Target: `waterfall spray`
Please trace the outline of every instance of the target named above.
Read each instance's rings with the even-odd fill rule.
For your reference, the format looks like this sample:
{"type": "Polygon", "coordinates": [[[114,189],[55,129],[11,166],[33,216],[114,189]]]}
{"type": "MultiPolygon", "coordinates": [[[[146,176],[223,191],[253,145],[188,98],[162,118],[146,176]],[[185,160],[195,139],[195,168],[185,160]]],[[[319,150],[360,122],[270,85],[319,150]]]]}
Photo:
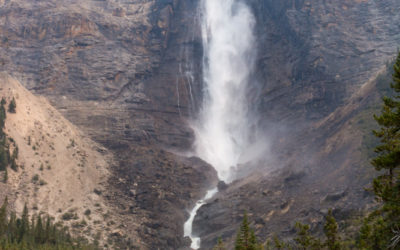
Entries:
{"type": "Polygon", "coordinates": [[[203,39],[204,57],[203,72],[204,76],[205,94],[202,107],[198,121],[194,125],[196,140],[195,146],[197,155],[212,165],[216,169],[221,180],[228,182],[232,180],[232,168],[236,167],[245,151],[250,145],[251,127],[249,121],[249,109],[247,95],[249,79],[252,72],[255,59],[255,41],[253,30],[255,24],[254,17],[248,7],[240,1],[234,0],[203,0],[203,7],[202,34],[203,39]]]}
{"type": "MultiPolygon", "coordinates": [[[[192,125],[195,132],[195,149],[198,156],[209,163],[217,170],[219,179],[230,183],[234,178],[232,172],[238,165],[246,152],[251,146],[251,136],[253,132],[249,121],[250,113],[247,97],[249,79],[253,69],[255,57],[253,28],[255,24],[255,20],[249,8],[239,0],[202,0],[202,33],[204,54],[203,56],[204,98],[198,119],[192,125]]],[[[218,191],[214,188],[208,192],[206,196],[197,202],[184,226],[184,235],[190,237],[192,241],[192,248],[197,250],[200,246],[200,238],[193,235],[192,226],[195,215],[202,205],[218,191]]]]}

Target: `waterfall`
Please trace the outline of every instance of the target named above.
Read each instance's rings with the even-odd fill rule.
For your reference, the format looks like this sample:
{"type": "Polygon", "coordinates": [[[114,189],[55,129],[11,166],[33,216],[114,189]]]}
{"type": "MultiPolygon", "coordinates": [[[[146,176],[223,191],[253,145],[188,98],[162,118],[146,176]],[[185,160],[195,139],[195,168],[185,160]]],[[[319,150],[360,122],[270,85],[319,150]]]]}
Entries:
{"type": "MultiPolygon", "coordinates": [[[[204,98],[198,119],[192,125],[195,135],[195,151],[198,156],[212,165],[218,173],[219,179],[229,183],[235,178],[232,173],[246,156],[246,150],[252,150],[251,136],[255,134],[250,122],[250,115],[248,95],[248,86],[255,59],[255,41],[253,30],[255,19],[248,6],[239,0],[202,0],[201,10],[202,14],[202,33],[204,54],[203,63],[204,98]]],[[[202,205],[218,191],[214,188],[208,192],[206,196],[197,202],[184,226],[184,235],[190,237],[192,241],[192,248],[197,250],[200,246],[200,238],[192,234],[192,226],[195,215],[202,205]]]]}
{"type": "Polygon", "coordinates": [[[191,248],[194,249],[198,249],[200,246],[200,238],[193,235],[192,232],[192,227],[195,215],[202,205],[204,205],[207,200],[211,198],[218,192],[218,191],[217,187],[213,189],[208,191],[204,198],[198,201],[197,201],[195,206],[190,213],[190,215],[189,219],[185,222],[184,227],[184,237],[188,236],[189,237],[190,237],[192,242],[191,244],[191,248]]]}
{"type": "Polygon", "coordinates": [[[209,163],[216,169],[221,180],[228,182],[233,180],[232,171],[240,162],[241,157],[250,146],[250,139],[252,132],[249,120],[250,109],[247,98],[249,79],[253,69],[255,58],[255,41],[253,30],[255,23],[254,17],[248,6],[238,0],[203,0],[202,11],[202,33],[204,53],[203,66],[204,85],[205,89],[203,104],[198,119],[193,126],[196,138],[195,149],[198,156],[209,163]]]}

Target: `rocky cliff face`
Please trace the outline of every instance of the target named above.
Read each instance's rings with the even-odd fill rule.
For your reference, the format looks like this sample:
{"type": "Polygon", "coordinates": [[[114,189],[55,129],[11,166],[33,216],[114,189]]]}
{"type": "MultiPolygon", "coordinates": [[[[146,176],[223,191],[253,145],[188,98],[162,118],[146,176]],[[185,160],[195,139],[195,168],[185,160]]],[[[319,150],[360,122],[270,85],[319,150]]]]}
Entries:
{"type": "Polygon", "coordinates": [[[93,139],[101,143],[112,152],[116,163],[111,166],[111,176],[101,194],[113,209],[118,218],[113,221],[119,230],[106,232],[117,245],[155,249],[176,249],[183,244],[183,224],[187,216],[186,209],[190,208],[195,200],[201,197],[207,188],[216,183],[216,173],[209,165],[197,159],[178,156],[165,150],[181,151],[191,146],[192,134],[183,118],[193,111],[195,98],[189,98],[189,93],[201,93],[199,85],[187,85],[186,80],[192,78],[188,70],[200,66],[189,63],[194,54],[201,55],[201,46],[190,42],[199,33],[193,30],[195,2],[173,1],[60,1],[55,0],[33,2],[17,1],[0,1],[1,68],[18,79],[30,90],[37,94],[45,96],[63,115],[93,139]]]}
{"type": "MultiPolygon", "coordinates": [[[[187,124],[187,117],[196,114],[196,108],[201,100],[201,61],[202,51],[197,9],[198,0],[189,1],[171,0],[84,0],[50,0],[38,1],[0,0],[0,68],[19,79],[24,86],[35,93],[44,96],[68,119],[93,139],[112,151],[117,163],[111,167],[108,191],[104,191],[103,195],[119,215],[119,231],[114,233],[114,238],[118,243],[153,249],[176,249],[184,244],[182,226],[187,215],[186,211],[211,183],[215,183],[215,173],[210,166],[195,158],[185,158],[172,153],[182,152],[190,148],[194,136],[187,124]]],[[[274,132],[270,139],[275,145],[274,160],[256,167],[266,170],[273,164],[284,170],[272,176],[248,177],[233,184],[211,203],[200,210],[195,229],[204,239],[205,248],[211,246],[218,234],[228,238],[233,235],[243,209],[247,208],[257,222],[257,234],[264,236],[273,231],[280,233],[290,231],[291,221],[298,217],[317,222],[323,217],[323,208],[335,206],[352,209],[368,203],[359,189],[370,180],[364,178],[366,170],[358,167],[362,153],[358,151],[362,138],[353,122],[363,104],[370,103],[375,90],[373,85],[360,92],[366,82],[393,56],[400,41],[399,13],[400,3],[395,0],[382,1],[366,0],[313,1],[299,0],[274,1],[270,0],[246,0],[255,13],[258,57],[255,77],[260,95],[253,104],[261,114],[261,125],[268,135],[274,132]],[[314,194],[301,199],[304,193],[314,194]]]]}
{"type": "Polygon", "coordinates": [[[259,64],[258,73],[262,79],[263,93],[261,102],[262,110],[266,116],[271,116],[275,119],[280,118],[284,119],[290,117],[303,117],[308,120],[315,120],[327,115],[343,104],[358,88],[378,71],[389,58],[393,57],[399,41],[399,29],[394,20],[399,20],[399,13],[395,11],[399,6],[398,1],[371,1],[367,0],[351,1],[319,2],[298,0],[278,1],[257,0],[248,2],[252,5],[258,21],[257,30],[258,36],[259,64]]]}

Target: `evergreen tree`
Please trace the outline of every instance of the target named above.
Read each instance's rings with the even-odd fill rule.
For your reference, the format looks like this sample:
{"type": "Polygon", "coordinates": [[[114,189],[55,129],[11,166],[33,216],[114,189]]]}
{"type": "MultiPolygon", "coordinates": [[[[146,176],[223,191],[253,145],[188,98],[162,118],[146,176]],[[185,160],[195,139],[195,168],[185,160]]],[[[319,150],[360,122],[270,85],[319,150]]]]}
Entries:
{"type": "Polygon", "coordinates": [[[221,237],[219,237],[217,243],[217,245],[212,249],[215,250],[226,250],[226,249],[223,242],[221,237]]]}
{"type": "Polygon", "coordinates": [[[0,107],[0,128],[1,132],[3,128],[4,128],[6,116],[6,112],[5,108],[3,104],[1,104],[0,107]]]}
{"type": "Polygon", "coordinates": [[[258,243],[257,238],[255,235],[255,233],[253,229],[250,229],[249,245],[249,248],[247,249],[260,249],[260,247],[258,243]]]}
{"type": "Polygon", "coordinates": [[[390,86],[394,92],[393,97],[384,97],[382,110],[379,116],[375,115],[374,118],[380,126],[379,130],[373,131],[374,135],[380,139],[380,144],[375,149],[377,156],[370,162],[380,174],[373,182],[373,189],[377,200],[382,202],[382,206],[370,215],[365,221],[360,233],[359,246],[373,246],[378,249],[386,248],[391,244],[391,240],[396,236],[395,232],[400,226],[400,155],[400,52],[394,64],[394,72],[392,76],[392,82],[390,86]]]}
{"type": "Polygon", "coordinates": [[[239,230],[236,237],[235,244],[235,250],[241,250],[245,249],[244,246],[244,242],[241,234],[241,230],[239,228],[239,230]]]}
{"type": "Polygon", "coordinates": [[[11,165],[10,166],[12,170],[17,171],[18,167],[17,163],[16,162],[15,158],[12,158],[11,161],[11,165]]]}
{"type": "Polygon", "coordinates": [[[383,103],[382,112],[380,116],[373,116],[381,128],[373,133],[380,139],[381,144],[375,148],[375,151],[378,155],[371,162],[377,171],[383,170],[385,172],[376,178],[373,183],[374,191],[377,198],[387,204],[396,203],[397,205],[399,201],[398,186],[399,188],[398,172],[400,165],[400,52],[394,65],[393,83],[392,81],[391,86],[395,93],[394,97],[383,97],[383,103]]]}
{"type": "Polygon", "coordinates": [[[16,243],[17,241],[17,219],[16,214],[14,211],[10,213],[9,219],[7,227],[7,237],[9,242],[12,243],[16,243]]]}
{"type": "Polygon", "coordinates": [[[365,219],[360,231],[359,237],[357,241],[357,247],[360,249],[386,249],[391,239],[387,232],[387,224],[382,216],[378,216],[375,212],[369,216],[365,219]]]}
{"type": "Polygon", "coordinates": [[[242,223],[239,229],[236,241],[235,250],[246,250],[249,244],[249,235],[250,235],[248,219],[247,212],[244,213],[244,214],[242,223]]]}
{"type": "Polygon", "coordinates": [[[3,183],[7,183],[8,179],[8,172],[6,167],[3,177],[3,183]]]}
{"type": "Polygon", "coordinates": [[[288,244],[287,244],[279,239],[277,236],[274,236],[273,240],[275,248],[276,249],[284,249],[289,248],[288,244]]]}
{"type": "Polygon", "coordinates": [[[297,230],[297,236],[294,240],[296,243],[296,249],[302,249],[306,250],[311,249],[320,249],[321,245],[319,241],[312,236],[311,235],[309,231],[310,230],[310,226],[298,222],[294,225],[297,230]]]}
{"type": "Polygon", "coordinates": [[[16,111],[16,102],[14,96],[9,104],[8,111],[11,113],[15,113],[16,111]]]}
{"type": "Polygon", "coordinates": [[[5,234],[7,226],[7,214],[8,198],[6,197],[0,209],[0,236],[5,234]]]}
{"type": "Polygon", "coordinates": [[[29,232],[29,214],[28,209],[26,203],[24,206],[23,212],[21,217],[21,221],[20,225],[18,229],[18,241],[21,242],[26,234],[29,232]]]}
{"type": "Polygon", "coordinates": [[[4,171],[8,165],[9,159],[7,158],[9,158],[7,153],[8,148],[1,145],[1,140],[0,143],[0,171],[4,171]]]}
{"type": "Polygon", "coordinates": [[[37,218],[37,220],[35,228],[35,242],[39,244],[41,244],[45,241],[43,241],[44,236],[44,232],[43,228],[42,219],[40,215],[38,215],[37,218]]]}
{"type": "Polygon", "coordinates": [[[338,235],[338,225],[335,219],[332,214],[332,210],[330,209],[327,216],[326,217],[326,222],[324,226],[324,232],[327,239],[324,245],[330,250],[337,250],[341,249],[340,242],[340,238],[338,235]]]}
{"type": "Polygon", "coordinates": [[[6,140],[6,135],[3,130],[4,130],[6,115],[4,104],[5,102],[4,97],[1,102],[0,109],[0,171],[4,171],[8,165],[9,163],[10,157],[9,148],[8,144],[6,140]]]}
{"type": "Polygon", "coordinates": [[[46,219],[44,230],[44,238],[46,241],[50,241],[50,242],[52,241],[51,236],[51,220],[49,216],[47,216],[46,219]]]}
{"type": "Polygon", "coordinates": [[[256,250],[261,249],[261,247],[257,242],[257,240],[253,230],[251,229],[250,228],[248,220],[247,212],[245,212],[243,218],[243,220],[237,235],[235,243],[235,250],[256,250]]]}

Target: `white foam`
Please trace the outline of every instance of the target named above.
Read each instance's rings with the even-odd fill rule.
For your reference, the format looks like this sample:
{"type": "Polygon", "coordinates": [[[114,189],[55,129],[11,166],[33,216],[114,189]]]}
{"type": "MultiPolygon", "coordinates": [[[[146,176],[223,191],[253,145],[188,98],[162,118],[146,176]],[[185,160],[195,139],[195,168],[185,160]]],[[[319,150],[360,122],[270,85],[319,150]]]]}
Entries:
{"type": "Polygon", "coordinates": [[[204,205],[208,199],[212,198],[218,191],[218,190],[219,189],[215,188],[213,189],[208,191],[204,198],[203,198],[196,203],[195,207],[191,210],[189,219],[185,222],[184,227],[184,237],[190,237],[191,241],[192,241],[191,246],[192,249],[196,249],[200,248],[200,237],[194,236],[192,232],[192,230],[193,222],[198,210],[200,209],[200,207],[204,205]]]}
{"type": "Polygon", "coordinates": [[[254,17],[249,8],[241,2],[234,0],[203,0],[202,34],[204,51],[204,61],[203,70],[205,90],[205,95],[199,117],[193,124],[196,138],[195,149],[198,156],[208,162],[217,170],[219,178],[227,182],[232,181],[231,170],[237,166],[244,151],[249,147],[251,130],[248,120],[249,110],[247,94],[249,78],[254,64],[254,45],[255,41],[253,32],[253,28],[255,24],[254,17]]]}

